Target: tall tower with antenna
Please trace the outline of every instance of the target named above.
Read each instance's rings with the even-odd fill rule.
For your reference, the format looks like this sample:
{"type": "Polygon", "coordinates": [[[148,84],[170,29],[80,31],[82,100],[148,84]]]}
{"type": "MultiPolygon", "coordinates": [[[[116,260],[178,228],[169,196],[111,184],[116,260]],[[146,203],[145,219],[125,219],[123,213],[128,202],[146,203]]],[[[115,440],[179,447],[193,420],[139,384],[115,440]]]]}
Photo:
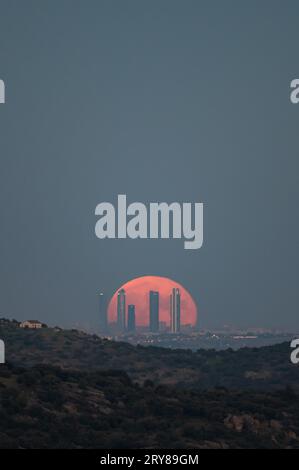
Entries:
{"type": "Polygon", "coordinates": [[[178,333],[180,332],[181,322],[181,297],[180,290],[177,288],[173,288],[172,293],[170,296],[170,327],[171,333],[178,333]]]}

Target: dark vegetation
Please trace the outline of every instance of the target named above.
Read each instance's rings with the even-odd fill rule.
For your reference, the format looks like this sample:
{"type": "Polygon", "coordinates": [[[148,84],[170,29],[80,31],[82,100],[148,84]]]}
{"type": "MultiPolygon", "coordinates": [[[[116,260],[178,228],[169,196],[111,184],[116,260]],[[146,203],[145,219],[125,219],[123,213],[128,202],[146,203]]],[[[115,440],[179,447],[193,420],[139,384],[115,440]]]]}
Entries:
{"type": "Polygon", "coordinates": [[[75,331],[64,331],[53,329],[44,329],[40,331],[19,330],[17,324],[0,321],[0,338],[6,342],[7,364],[0,366],[0,448],[255,448],[299,448],[299,418],[298,367],[290,364],[290,346],[285,344],[258,349],[246,349],[239,351],[178,351],[155,348],[134,347],[128,344],[107,341],[75,331]]]}

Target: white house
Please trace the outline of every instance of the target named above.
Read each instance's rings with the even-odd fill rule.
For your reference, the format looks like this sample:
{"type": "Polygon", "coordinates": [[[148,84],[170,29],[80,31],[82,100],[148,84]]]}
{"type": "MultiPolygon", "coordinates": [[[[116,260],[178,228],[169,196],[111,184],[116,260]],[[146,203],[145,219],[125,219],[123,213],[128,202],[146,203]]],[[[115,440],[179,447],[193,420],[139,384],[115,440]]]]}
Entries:
{"type": "Polygon", "coordinates": [[[41,329],[43,326],[44,325],[40,322],[36,320],[29,320],[25,321],[20,324],[20,328],[27,329],[41,329]]]}

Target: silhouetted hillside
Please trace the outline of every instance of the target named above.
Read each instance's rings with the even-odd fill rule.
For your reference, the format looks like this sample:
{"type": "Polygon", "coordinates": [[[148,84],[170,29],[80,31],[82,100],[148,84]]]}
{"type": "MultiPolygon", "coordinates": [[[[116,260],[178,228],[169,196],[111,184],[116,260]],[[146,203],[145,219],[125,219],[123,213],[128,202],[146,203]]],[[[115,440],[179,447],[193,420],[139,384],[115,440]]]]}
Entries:
{"type": "Polygon", "coordinates": [[[128,344],[105,340],[73,330],[61,330],[48,328],[41,330],[22,330],[13,322],[0,323],[0,338],[5,340],[7,361],[27,367],[33,366],[37,364],[49,364],[66,368],[85,370],[111,369],[125,371],[132,379],[142,385],[146,380],[151,380],[156,384],[174,385],[185,388],[206,389],[217,386],[239,389],[271,390],[284,388],[289,385],[296,388],[299,384],[299,368],[290,363],[290,345],[286,343],[257,349],[243,349],[236,351],[228,350],[224,351],[202,350],[195,352],[187,350],[172,350],[163,348],[134,346],[128,344]]]}
{"type": "Polygon", "coordinates": [[[298,380],[299,368],[290,363],[290,344],[284,344],[258,349],[229,350],[220,352],[203,350],[196,352],[150,347],[135,347],[128,344],[104,340],[80,332],[46,328],[41,330],[21,330],[16,323],[1,320],[0,325],[0,338],[6,342],[6,365],[0,365],[0,448],[96,448],[100,449],[131,448],[299,448],[299,399],[298,380]]]}
{"type": "Polygon", "coordinates": [[[0,367],[0,448],[103,448],[107,449],[120,448],[196,448],[299,448],[299,397],[291,390],[269,393],[251,391],[235,392],[222,389],[203,391],[182,390],[172,386],[156,386],[148,381],[143,387],[135,383],[123,371],[96,371],[92,372],[74,371],[43,365],[27,369],[9,365],[0,367]]]}

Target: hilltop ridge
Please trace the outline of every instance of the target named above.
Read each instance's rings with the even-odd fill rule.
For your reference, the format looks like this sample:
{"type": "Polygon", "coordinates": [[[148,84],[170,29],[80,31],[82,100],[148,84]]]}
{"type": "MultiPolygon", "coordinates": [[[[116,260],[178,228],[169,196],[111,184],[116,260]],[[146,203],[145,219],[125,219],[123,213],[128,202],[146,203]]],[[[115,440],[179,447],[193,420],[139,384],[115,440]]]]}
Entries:
{"type": "Polygon", "coordinates": [[[30,367],[39,364],[50,364],[58,367],[85,370],[121,370],[127,373],[132,380],[142,383],[147,380],[151,380],[158,384],[164,384],[203,389],[217,386],[240,389],[279,389],[289,386],[298,387],[298,368],[290,363],[290,345],[286,343],[261,348],[251,349],[247,348],[236,351],[229,349],[224,351],[200,350],[193,352],[189,350],[174,350],[156,347],[133,346],[127,343],[110,341],[75,330],[64,330],[56,328],[46,328],[39,330],[24,330],[19,328],[16,322],[1,320],[0,325],[0,338],[5,341],[7,361],[25,367],[30,367]]]}

